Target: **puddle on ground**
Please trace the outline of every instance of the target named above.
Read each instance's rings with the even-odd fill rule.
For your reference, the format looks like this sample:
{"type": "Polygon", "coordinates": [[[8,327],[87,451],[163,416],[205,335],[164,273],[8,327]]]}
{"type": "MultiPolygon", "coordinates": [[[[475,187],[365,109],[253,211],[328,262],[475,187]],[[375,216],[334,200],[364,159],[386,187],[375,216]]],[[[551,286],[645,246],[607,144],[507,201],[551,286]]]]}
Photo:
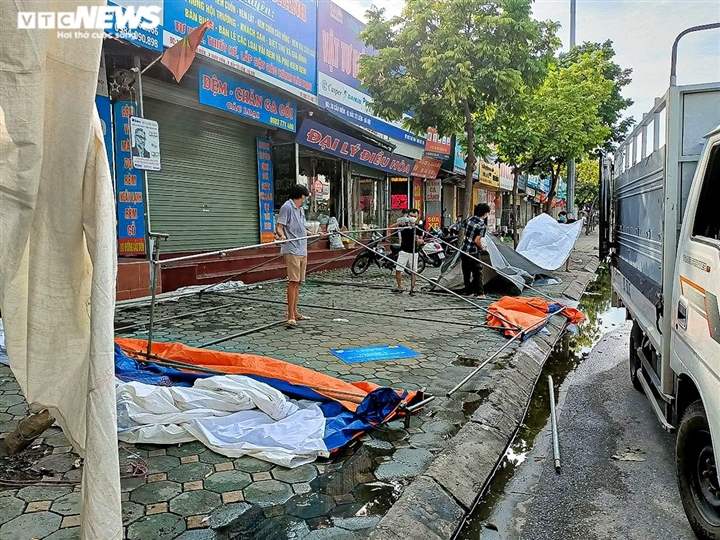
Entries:
{"type": "Polygon", "coordinates": [[[525,419],[518,433],[509,448],[487,490],[476,503],[475,507],[461,527],[453,540],[499,540],[499,534],[488,521],[497,502],[518,466],[524,462],[528,453],[533,447],[537,435],[546,424],[549,418],[549,391],[547,381],[549,375],[553,377],[556,395],[566,379],[589,354],[597,342],[605,335],[624,323],[625,319],[625,309],[611,307],[611,284],[609,267],[601,265],[598,270],[596,280],[589,285],[579,304],[579,309],[587,316],[587,320],[578,327],[576,334],[567,333],[554,349],[545,365],[532,397],[525,419]]]}

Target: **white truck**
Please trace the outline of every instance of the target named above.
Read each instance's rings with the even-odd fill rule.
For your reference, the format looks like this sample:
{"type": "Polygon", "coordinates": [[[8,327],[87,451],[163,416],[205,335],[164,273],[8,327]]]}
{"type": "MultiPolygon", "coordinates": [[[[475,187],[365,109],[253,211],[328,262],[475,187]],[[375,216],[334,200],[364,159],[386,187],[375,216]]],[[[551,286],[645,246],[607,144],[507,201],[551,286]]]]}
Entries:
{"type": "Polygon", "coordinates": [[[635,387],[646,394],[662,425],[669,431],[677,430],[676,463],[679,490],[687,517],[698,538],[720,540],[720,487],[715,452],[720,445],[720,82],[699,85],[677,86],[675,73],[677,41],[689,31],[720,28],[720,23],[686,30],[675,39],[670,88],[616,151],[613,175],[607,161],[601,165],[601,253],[611,257],[614,305],[624,306],[633,322],[629,355],[631,380],[635,387]]]}

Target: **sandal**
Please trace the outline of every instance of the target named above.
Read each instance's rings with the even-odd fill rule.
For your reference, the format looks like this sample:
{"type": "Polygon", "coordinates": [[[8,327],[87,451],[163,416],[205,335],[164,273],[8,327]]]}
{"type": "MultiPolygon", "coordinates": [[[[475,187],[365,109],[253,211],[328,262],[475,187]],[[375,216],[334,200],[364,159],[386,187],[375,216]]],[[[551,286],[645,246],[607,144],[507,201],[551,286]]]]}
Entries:
{"type": "Polygon", "coordinates": [[[285,327],[289,329],[294,328],[297,326],[297,323],[295,319],[288,319],[285,323],[285,327]]]}
{"type": "Polygon", "coordinates": [[[394,288],[390,290],[393,293],[401,294],[405,291],[402,289],[394,288]]]}
{"type": "Polygon", "coordinates": [[[312,320],[312,318],[311,317],[298,314],[296,317],[296,320],[312,320]]]}

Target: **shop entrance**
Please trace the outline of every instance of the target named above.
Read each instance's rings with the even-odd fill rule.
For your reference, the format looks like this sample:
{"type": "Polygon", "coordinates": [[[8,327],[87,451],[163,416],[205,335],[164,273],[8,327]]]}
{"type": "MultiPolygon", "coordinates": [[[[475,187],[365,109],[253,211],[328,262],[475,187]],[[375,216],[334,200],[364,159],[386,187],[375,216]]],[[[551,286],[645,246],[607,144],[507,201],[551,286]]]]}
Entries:
{"type": "Polygon", "coordinates": [[[342,189],[342,162],[326,155],[316,154],[301,147],[300,151],[298,183],[305,185],[311,193],[305,215],[310,227],[315,223],[322,227],[326,226],[331,217],[336,217],[340,225],[346,224],[344,197],[342,189]]]}

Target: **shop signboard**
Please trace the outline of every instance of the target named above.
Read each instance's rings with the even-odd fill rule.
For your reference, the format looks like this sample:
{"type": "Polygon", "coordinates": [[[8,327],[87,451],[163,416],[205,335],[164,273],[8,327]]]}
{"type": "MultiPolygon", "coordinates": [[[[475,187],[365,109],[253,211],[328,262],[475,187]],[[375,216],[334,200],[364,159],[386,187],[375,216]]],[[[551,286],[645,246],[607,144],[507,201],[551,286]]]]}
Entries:
{"type": "Polygon", "coordinates": [[[442,224],[442,216],[439,214],[428,214],[426,217],[426,226],[427,230],[434,228],[440,229],[442,224]]]}
{"type": "Polygon", "coordinates": [[[145,212],[145,206],[142,171],[133,167],[130,134],[130,119],[135,113],[135,105],[131,102],[115,102],[113,106],[115,135],[117,208],[118,214],[118,255],[146,255],[145,212]]]}
{"type": "Polygon", "coordinates": [[[373,99],[362,90],[358,76],[360,55],[374,55],[378,53],[372,48],[366,46],[359,36],[365,25],[340,7],[328,0],[324,0],[318,3],[317,66],[318,71],[317,92],[320,106],[354,124],[367,128],[401,142],[405,142],[420,148],[425,148],[425,139],[405,130],[400,122],[389,122],[373,115],[368,105],[373,99]]]}
{"type": "Polygon", "coordinates": [[[428,157],[424,157],[415,162],[415,166],[412,171],[411,175],[420,178],[435,179],[442,164],[442,161],[428,157]]]}
{"type": "MultiPolygon", "coordinates": [[[[464,178],[466,174],[466,168],[465,155],[460,144],[456,141],[454,150],[454,163],[453,172],[460,175],[464,178]]],[[[477,180],[479,177],[479,159],[477,165],[473,173],[473,179],[477,180]]]]}
{"type": "Polygon", "coordinates": [[[164,0],[164,45],[169,48],[206,20],[210,20],[214,26],[206,32],[198,53],[226,65],[233,69],[271,84],[311,102],[316,103],[316,63],[317,13],[316,0],[280,0],[270,1],[248,0],[164,0]]]}
{"type": "Polygon", "coordinates": [[[208,106],[233,113],[243,117],[251,119],[264,124],[292,132],[296,132],[296,124],[297,104],[291,101],[277,96],[267,91],[254,87],[231,76],[222,71],[204,68],[200,68],[199,73],[199,102],[208,106]]]}
{"type": "Polygon", "coordinates": [[[114,155],[112,131],[112,107],[109,96],[106,71],[105,67],[104,54],[100,55],[100,66],[98,74],[98,78],[95,101],[96,107],[99,115],[111,176],[114,179],[114,155]]]}
{"type": "Polygon", "coordinates": [[[272,150],[273,183],[274,201],[274,207],[279,209],[290,197],[290,189],[297,183],[296,174],[296,143],[289,143],[287,144],[273,145],[272,150]]]}
{"type": "Polygon", "coordinates": [[[296,138],[296,143],[343,159],[392,174],[409,175],[415,164],[414,160],[390,153],[313,121],[305,118],[299,129],[296,138]]]}
{"type": "Polygon", "coordinates": [[[429,128],[427,134],[424,151],[426,156],[437,158],[443,160],[450,156],[452,148],[452,137],[440,137],[435,129],[436,128],[429,128]]]}
{"type": "Polygon", "coordinates": [[[511,191],[513,190],[514,181],[510,178],[501,177],[500,176],[499,185],[502,190],[511,191]]]}
{"type": "Polygon", "coordinates": [[[262,138],[257,138],[257,152],[259,195],[259,207],[260,243],[270,243],[274,241],[274,206],[273,183],[273,170],[272,163],[271,144],[269,140],[262,138]]]}
{"type": "Polygon", "coordinates": [[[133,116],[130,120],[131,154],[134,168],[142,170],[161,171],[160,155],[159,128],[157,121],[133,116]]]}
{"type": "Polygon", "coordinates": [[[440,180],[427,180],[425,184],[425,200],[429,202],[441,202],[441,189],[442,189],[440,180]]]}
{"type": "MultiPolygon", "coordinates": [[[[121,8],[128,23],[119,28],[117,14],[111,19],[111,27],[105,31],[110,34],[129,42],[137,46],[161,52],[163,48],[162,36],[163,28],[163,0],[112,0],[107,2],[108,8],[117,7],[121,8]],[[139,24],[133,24],[136,20],[139,24]]],[[[165,0],[170,4],[174,0],[165,0]]]]}
{"type": "Polygon", "coordinates": [[[400,210],[408,208],[408,194],[392,194],[391,197],[391,210],[400,210]]]}
{"type": "Polygon", "coordinates": [[[423,180],[418,178],[413,178],[413,194],[413,207],[421,211],[423,206],[423,180]]]}

